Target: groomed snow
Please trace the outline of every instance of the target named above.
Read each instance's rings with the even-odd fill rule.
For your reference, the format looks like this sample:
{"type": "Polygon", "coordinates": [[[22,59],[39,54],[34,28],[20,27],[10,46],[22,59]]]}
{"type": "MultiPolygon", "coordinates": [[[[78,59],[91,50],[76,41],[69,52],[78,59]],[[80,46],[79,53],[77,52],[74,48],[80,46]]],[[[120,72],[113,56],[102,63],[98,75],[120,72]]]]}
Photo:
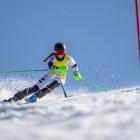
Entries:
{"type": "MultiPolygon", "coordinates": [[[[4,104],[0,104],[0,139],[3,140],[139,140],[140,138],[140,88],[127,88],[129,89],[124,89],[102,93],[76,92],[72,92],[68,95],[75,95],[68,98],[64,98],[62,94],[50,94],[45,97],[38,102],[34,104],[24,104],[18,105],[14,103],[4,104]]],[[[4,85],[5,81],[4,83],[0,83],[0,96],[1,100],[6,97],[10,97],[13,93],[12,90],[9,90],[8,86],[4,85]]],[[[27,85],[26,81],[21,81],[17,84],[21,85],[22,82],[26,82],[21,87],[21,88],[27,85]]]]}

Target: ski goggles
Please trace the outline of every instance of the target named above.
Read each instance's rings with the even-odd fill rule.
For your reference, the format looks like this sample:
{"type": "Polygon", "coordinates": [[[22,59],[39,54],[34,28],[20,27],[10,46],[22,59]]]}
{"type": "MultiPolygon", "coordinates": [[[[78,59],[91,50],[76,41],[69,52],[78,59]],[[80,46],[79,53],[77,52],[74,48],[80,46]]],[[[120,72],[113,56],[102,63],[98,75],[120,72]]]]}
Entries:
{"type": "Polygon", "coordinates": [[[65,51],[55,51],[55,54],[58,56],[64,56],[65,55],[65,51]]]}

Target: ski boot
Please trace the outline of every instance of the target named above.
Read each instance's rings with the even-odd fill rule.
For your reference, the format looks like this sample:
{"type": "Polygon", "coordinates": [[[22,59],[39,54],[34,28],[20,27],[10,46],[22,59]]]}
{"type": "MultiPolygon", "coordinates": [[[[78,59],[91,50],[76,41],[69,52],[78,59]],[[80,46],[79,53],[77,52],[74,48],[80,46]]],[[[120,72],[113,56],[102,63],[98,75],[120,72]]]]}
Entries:
{"type": "Polygon", "coordinates": [[[37,96],[36,95],[32,95],[31,97],[25,99],[26,102],[29,103],[33,103],[37,102],[37,96]]]}

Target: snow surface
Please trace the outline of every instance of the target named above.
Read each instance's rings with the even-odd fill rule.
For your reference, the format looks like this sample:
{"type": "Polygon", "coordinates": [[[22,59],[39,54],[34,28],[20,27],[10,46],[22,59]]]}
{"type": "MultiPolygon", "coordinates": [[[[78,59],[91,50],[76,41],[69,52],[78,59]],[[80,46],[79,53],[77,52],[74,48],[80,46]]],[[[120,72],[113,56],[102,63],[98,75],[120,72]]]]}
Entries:
{"type": "MultiPolygon", "coordinates": [[[[140,88],[129,88],[109,92],[105,93],[92,93],[84,91],[77,91],[69,92],[69,95],[75,95],[68,98],[64,98],[62,94],[50,94],[45,97],[38,102],[34,104],[24,104],[18,105],[14,103],[4,104],[0,104],[0,139],[3,140],[139,140],[140,138],[140,88]]],[[[27,81],[23,79],[19,81],[12,79],[10,84],[9,81],[11,80],[1,79],[0,86],[0,99],[8,98],[13,95],[15,88],[20,90],[27,86],[28,84],[32,85],[35,81],[27,81]]]]}

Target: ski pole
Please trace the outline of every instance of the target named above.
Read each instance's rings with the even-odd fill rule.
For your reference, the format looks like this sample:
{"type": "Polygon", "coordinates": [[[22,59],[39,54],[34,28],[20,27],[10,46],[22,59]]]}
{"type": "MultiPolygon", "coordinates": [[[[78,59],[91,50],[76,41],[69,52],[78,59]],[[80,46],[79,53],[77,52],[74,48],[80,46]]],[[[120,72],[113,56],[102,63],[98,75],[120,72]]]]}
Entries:
{"type": "Polygon", "coordinates": [[[54,77],[58,77],[57,78],[59,81],[63,91],[64,96],[67,97],[67,94],[63,84],[62,83],[61,79],[56,75],[55,75],[50,78],[53,79],[54,77]]]}
{"type": "Polygon", "coordinates": [[[108,90],[106,87],[100,86],[86,79],[82,78],[83,82],[84,81],[91,86],[96,88],[98,90],[103,92],[107,92],[108,90]]]}
{"type": "Polygon", "coordinates": [[[5,71],[0,71],[0,74],[5,74],[14,73],[18,73],[31,72],[35,72],[44,71],[48,71],[48,69],[33,69],[31,70],[19,70],[5,71]]]}
{"type": "Polygon", "coordinates": [[[63,90],[64,96],[67,97],[66,91],[62,83],[63,82],[59,82],[61,83],[61,86],[63,90]]]}
{"type": "Polygon", "coordinates": [[[57,76],[59,80],[64,94],[65,98],[67,97],[67,94],[63,84],[62,83],[61,79],[57,76]]]}

